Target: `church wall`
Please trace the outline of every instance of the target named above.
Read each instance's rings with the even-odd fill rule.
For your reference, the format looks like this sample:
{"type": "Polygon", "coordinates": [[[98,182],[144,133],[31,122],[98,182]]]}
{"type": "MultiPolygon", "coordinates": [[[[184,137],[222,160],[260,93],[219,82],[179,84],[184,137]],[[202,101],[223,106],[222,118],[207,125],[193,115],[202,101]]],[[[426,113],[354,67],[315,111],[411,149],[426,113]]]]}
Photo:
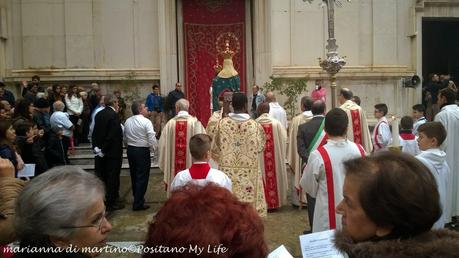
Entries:
{"type": "MultiPolygon", "coordinates": [[[[123,87],[127,85],[133,85],[141,87],[142,91],[149,92],[151,88],[152,82],[159,82],[159,47],[158,4],[156,0],[74,0],[70,1],[58,0],[0,0],[7,7],[8,15],[8,26],[11,32],[6,44],[7,51],[5,58],[1,58],[6,64],[1,70],[4,74],[5,80],[11,84],[25,79],[30,80],[32,75],[39,74],[46,85],[56,82],[78,81],[84,86],[94,80],[115,87],[123,87]],[[149,86],[143,90],[142,85],[149,86]]],[[[3,42],[0,40],[0,52],[3,48],[3,42]]]]}
{"type": "MultiPolygon", "coordinates": [[[[413,40],[410,36],[413,19],[409,18],[415,1],[399,0],[386,0],[382,1],[368,0],[354,0],[350,2],[342,1],[342,7],[335,7],[335,36],[338,46],[338,52],[340,56],[346,56],[346,65],[338,74],[338,87],[350,87],[359,96],[363,96],[366,109],[369,116],[373,116],[373,104],[384,102],[397,114],[411,111],[407,108],[418,100],[413,99],[402,105],[398,99],[400,95],[406,94],[406,90],[400,87],[400,77],[415,75],[416,61],[413,57],[413,40]]],[[[290,0],[288,1],[273,1],[272,16],[272,54],[273,72],[275,76],[292,77],[308,77],[309,93],[314,88],[314,79],[325,79],[325,86],[329,85],[329,77],[318,65],[318,58],[326,57],[328,33],[326,9],[319,6],[321,1],[315,1],[311,4],[300,0],[290,0]]],[[[331,107],[331,95],[328,89],[328,106],[331,107]]],[[[417,95],[416,91],[411,90],[413,95],[417,95]]]]}
{"type": "MultiPolygon", "coordinates": [[[[125,89],[126,94],[145,96],[152,84],[161,82],[161,92],[165,94],[172,89],[175,82],[183,78],[183,62],[180,50],[183,35],[180,31],[180,1],[158,0],[0,0],[0,8],[5,7],[0,16],[6,16],[7,38],[0,40],[0,76],[11,85],[39,73],[45,83],[77,81],[88,86],[91,81],[98,81],[109,91],[113,88],[125,89]]],[[[385,102],[400,115],[410,111],[411,105],[420,102],[420,89],[402,89],[399,78],[422,73],[422,17],[459,17],[459,2],[455,0],[353,0],[349,2],[342,0],[342,7],[335,8],[335,35],[340,56],[346,56],[347,65],[337,74],[338,87],[349,87],[358,95],[363,97],[364,105],[369,115],[373,115],[373,103],[385,102]]],[[[318,65],[318,57],[325,57],[328,34],[326,9],[319,7],[321,0],[316,0],[311,4],[302,0],[247,0],[252,9],[253,63],[253,81],[260,85],[268,80],[269,75],[288,77],[308,77],[309,92],[311,92],[315,79],[324,79],[325,87],[329,87],[329,77],[318,65]]],[[[331,106],[329,89],[328,106],[331,106]]]]}

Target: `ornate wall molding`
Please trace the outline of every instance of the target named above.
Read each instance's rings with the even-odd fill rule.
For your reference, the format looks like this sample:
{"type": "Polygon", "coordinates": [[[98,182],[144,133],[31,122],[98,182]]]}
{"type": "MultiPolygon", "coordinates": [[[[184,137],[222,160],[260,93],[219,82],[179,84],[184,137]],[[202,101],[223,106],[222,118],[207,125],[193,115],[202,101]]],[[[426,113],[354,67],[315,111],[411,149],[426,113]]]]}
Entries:
{"type": "Polygon", "coordinates": [[[34,75],[39,75],[42,81],[85,81],[91,80],[98,81],[122,81],[126,80],[141,81],[146,81],[159,80],[160,76],[160,68],[147,68],[145,69],[35,69],[13,70],[9,71],[8,76],[4,78],[6,82],[18,82],[24,80],[29,80],[34,75]]]}
{"type": "MultiPolygon", "coordinates": [[[[399,79],[406,76],[411,76],[415,74],[415,70],[410,70],[408,66],[389,65],[385,66],[380,65],[378,66],[345,66],[337,75],[338,80],[339,79],[399,79]]],[[[317,66],[277,66],[273,68],[273,76],[286,77],[308,77],[312,80],[317,79],[322,79],[329,80],[329,75],[323,71],[321,67],[317,66]]]]}

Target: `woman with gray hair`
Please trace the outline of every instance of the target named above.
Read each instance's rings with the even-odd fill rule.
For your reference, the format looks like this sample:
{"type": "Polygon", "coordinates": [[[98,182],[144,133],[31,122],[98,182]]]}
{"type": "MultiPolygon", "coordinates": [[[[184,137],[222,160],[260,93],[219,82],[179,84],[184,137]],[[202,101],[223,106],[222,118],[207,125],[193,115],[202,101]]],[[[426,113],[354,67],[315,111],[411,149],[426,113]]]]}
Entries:
{"type": "Polygon", "coordinates": [[[17,253],[12,257],[96,257],[105,245],[107,234],[113,228],[106,218],[104,199],[105,192],[103,183],[95,176],[77,167],[69,166],[61,166],[52,169],[31,180],[17,199],[15,224],[17,235],[20,241],[20,247],[24,248],[21,253],[17,253]]]}

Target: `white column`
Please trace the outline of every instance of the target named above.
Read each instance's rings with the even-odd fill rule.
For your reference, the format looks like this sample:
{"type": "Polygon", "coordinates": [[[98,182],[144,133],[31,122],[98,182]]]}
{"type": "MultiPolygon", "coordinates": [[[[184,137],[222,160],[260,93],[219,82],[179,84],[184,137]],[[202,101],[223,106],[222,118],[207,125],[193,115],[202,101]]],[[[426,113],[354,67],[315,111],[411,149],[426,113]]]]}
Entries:
{"type": "Polygon", "coordinates": [[[177,52],[176,11],[175,1],[163,0],[158,0],[158,19],[159,33],[158,38],[159,42],[160,66],[160,73],[161,93],[164,95],[175,88],[175,84],[178,80],[177,71],[177,52]]]}
{"type": "Polygon", "coordinates": [[[253,31],[254,39],[253,37],[254,47],[253,51],[254,53],[254,79],[255,83],[261,86],[266,82],[269,81],[269,78],[272,74],[271,49],[271,0],[254,0],[253,4],[254,8],[254,18],[253,31]]]}

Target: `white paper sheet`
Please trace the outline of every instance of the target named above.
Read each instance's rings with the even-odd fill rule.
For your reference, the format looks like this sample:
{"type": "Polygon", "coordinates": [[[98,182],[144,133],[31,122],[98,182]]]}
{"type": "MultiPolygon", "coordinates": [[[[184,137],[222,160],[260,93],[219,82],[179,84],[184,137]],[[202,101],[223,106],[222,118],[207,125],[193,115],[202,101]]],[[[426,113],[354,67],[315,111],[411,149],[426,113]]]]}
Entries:
{"type": "Polygon", "coordinates": [[[273,251],[266,257],[269,258],[294,258],[288,251],[283,244],[273,251]]]}
{"type": "Polygon", "coordinates": [[[318,232],[300,236],[300,245],[303,257],[304,258],[345,258],[342,254],[338,252],[334,245],[332,241],[333,239],[335,230],[327,230],[329,231],[318,232]]]}
{"type": "Polygon", "coordinates": [[[19,171],[18,172],[17,176],[20,177],[31,177],[35,176],[35,164],[25,164],[23,169],[19,171]]]}

